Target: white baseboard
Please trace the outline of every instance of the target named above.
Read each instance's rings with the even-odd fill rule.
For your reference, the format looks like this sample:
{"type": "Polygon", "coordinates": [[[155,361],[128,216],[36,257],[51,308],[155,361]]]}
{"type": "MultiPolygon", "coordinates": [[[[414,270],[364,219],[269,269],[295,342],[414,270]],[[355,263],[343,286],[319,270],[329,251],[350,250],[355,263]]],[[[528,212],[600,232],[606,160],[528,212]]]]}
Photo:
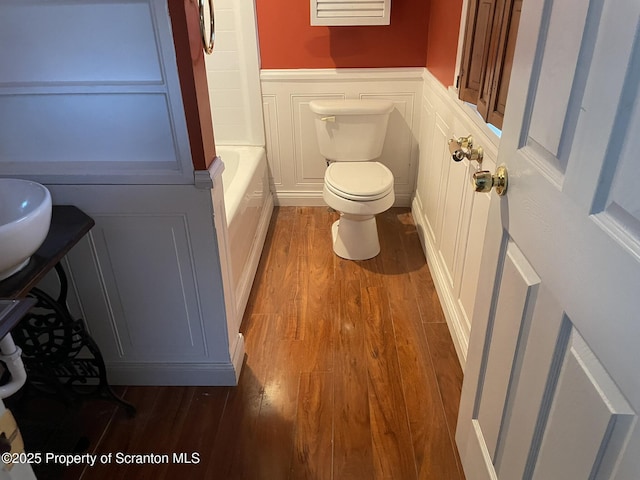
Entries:
{"type": "Polygon", "coordinates": [[[314,192],[302,191],[281,191],[275,191],[275,204],[278,206],[325,206],[326,204],[323,199],[321,191],[314,192]]]}
{"type": "Polygon", "coordinates": [[[135,363],[107,365],[108,379],[111,385],[170,386],[236,386],[244,363],[245,351],[245,340],[242,333],[238,333],[235,342],[231,349],[231,363],[135,363]]]}
{"type": "Polygon", "coordinates": [[[436,289],[456,351],[460,364],[464,369],[469,340],[466,330],[462,327],[463,323],[463,317],[458,305],[457,300],[448,285],[444,266],[440,262],[440,257],[437,253],[435,245],[431,242],[430,237],[426,232],[429,227],[422,208],[422,202],[417,194],[412,203],[412,214],[429,268],[433,278],[436,289]]]}
{"type": "Polygon", "coordinates": [[[412,203],[413,193],[399,193],[401,194],[396,193],[395,196],[395,200],[393,206],[394,207],[411,207],[412,203]]]}
{"type": "MultiPolygon", "coordinates": [[[[115,364],[107,365],[109,383],[113,385],[168,386],[236,386],[240,370],[232,362],[227,363],[141,363],[115,364]]],[[[235,351],[239,353],[233,357],[244,358],[244,339],[241,347],[237,344],[235,351]],[[241,356],[239,346],[243,352],[241,356]]]]}

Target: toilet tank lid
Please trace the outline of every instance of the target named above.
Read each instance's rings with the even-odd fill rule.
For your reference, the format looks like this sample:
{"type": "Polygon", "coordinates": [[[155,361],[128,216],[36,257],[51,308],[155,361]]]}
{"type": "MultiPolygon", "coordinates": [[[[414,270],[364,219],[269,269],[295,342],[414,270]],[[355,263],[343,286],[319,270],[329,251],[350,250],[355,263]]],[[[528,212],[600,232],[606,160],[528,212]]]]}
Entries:
{"type": "Polygon", "coordinates": [[[316,114],[327,115],[359,115],[388,114],[392,110],[394,105],[391,101],[382,99],[325,99],[321,100],[312,100],[309,104],[310,109],[316,114]]]}

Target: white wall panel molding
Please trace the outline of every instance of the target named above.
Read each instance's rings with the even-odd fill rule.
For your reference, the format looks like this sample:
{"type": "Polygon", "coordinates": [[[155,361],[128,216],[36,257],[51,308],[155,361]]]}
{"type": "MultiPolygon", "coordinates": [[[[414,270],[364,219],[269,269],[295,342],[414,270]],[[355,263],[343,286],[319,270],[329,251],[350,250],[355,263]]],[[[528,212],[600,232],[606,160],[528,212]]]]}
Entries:
{"type": "Polygon", "coordinates": [[[262,70],[261,76],[267,148],[273,190],[279,205],[323,205],[322,196],[323,179],[326,163],[318,151],[313,116],[308,106],[310,101],[319,98],[385,98],[394,102],[395,108],[391,115],[383,152],[380,161],[392,169],[395,179],[396,206],[409,206],[415,189],[418,158],[418,139],[423,78],[423,68],[405,68],[401,69],[325,69],[303,70],[262,70]]]}
{"type": "Polygon", "coordinates": [[[423,246],[456,348],[461,364],[465,363],[477,284],[480,278],[480,262],[489,206],[489,194],[476,194],[472,189],[469,179],[477,164],[466,161],[458,163],[452,161],[447,144],[449,137],[473,135],[475,144],[483,147],[485,151],[484,169],[494,170],[498,139],[471,107],[459,101],[454,91],[446,89],[425,69],[421,113],[419,166],[417,186],[412,206],[413,215],[418,227],[423,246]]]}
{"type": "Polygon", "coordinates": [[[293,163],[294,179],[295,185],[308,185],[312,188],[322,190],[324,179],[324,172],[326,168],[326,161],[319,152],[316,135],[315,124],[315,117],[308,106],[313,99],[346,99],[346,94],[324,94],[291,94],[290,98],[293,133],[294,159],[293,163]]]}
{"type": "Polygon", "coordinates": [[[353,68],[331,69],[277,69],[261,70],[260,74],[260,78],[263,85],[268,82],[299,81],[320,81],[324,80],[339,81],[351,81],[355,82],[366,81],[394,80],[401,81],[407,81],[422,80],[424,68],[353,68]]]}
{"type": "MultiPolygon", "coordinates": [[[[235,327],[235,299],[224,297],[222,264],[218,252],[218,224],[214,225],[211,191],[189,186],[48,185],[55,204],[75,204],[97,221],[95,227],[67,256],[71,284],[70,307],[75,315],[83,317],[102,351],[110,376],[114,383],[137,384],[228,384],[239,372],[233,365],[242,366],[237,357],[243,357],[243,340],[235,327]]],[[[215,186],[220,174],[213,174],[215,186]]]]}
{"type": "Polygon", "coordinates": [[[269,159],[269,173],[271,185],[278,186],[282,184],[282,175],[281,158],[279,138],[279,131],[277,105],[277,96],[263,94],[263,105],[265,132],[268,136],[266,139],[267,158],[269,159]]]}

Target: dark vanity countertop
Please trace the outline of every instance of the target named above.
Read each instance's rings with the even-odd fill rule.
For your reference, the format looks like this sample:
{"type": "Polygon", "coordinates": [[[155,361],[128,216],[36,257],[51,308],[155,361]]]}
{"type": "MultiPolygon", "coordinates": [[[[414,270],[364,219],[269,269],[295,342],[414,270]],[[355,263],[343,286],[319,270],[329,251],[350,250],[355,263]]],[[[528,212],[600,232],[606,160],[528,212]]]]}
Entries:
{"type": "Polygon", "coordinates": [[[95,224],[94,220],[75,206],[57,206],[53,206],[51,224],[48,235],[41,246],[32,257],[28,265],[20,272],[0,282],[0,299],[17,299],[26,296],[31,289],[48,273],[95,224]]]}

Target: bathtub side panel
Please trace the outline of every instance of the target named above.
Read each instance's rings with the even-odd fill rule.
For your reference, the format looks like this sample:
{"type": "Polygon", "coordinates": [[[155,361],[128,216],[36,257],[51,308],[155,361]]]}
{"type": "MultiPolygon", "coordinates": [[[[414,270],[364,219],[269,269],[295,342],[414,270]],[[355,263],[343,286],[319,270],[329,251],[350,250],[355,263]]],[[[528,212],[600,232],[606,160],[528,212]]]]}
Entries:
{"type": "Polygon", "coordinates": [[[234,173],[230,178],[230,182],[224,186],[228,230],[230,263],[232,267],[233,284],[238,310],[238,321],[241,321],[246,302],[255,274],[266,234],[266,230],[273,206],[268,184],[268,175],[265,149],[260,147],[227,147],[222,148],[220,155],[225,165],[236,161],[238,165],[228,165],[234,173]],[[226,151],[228,161],[223,160],[226,151]]]}

